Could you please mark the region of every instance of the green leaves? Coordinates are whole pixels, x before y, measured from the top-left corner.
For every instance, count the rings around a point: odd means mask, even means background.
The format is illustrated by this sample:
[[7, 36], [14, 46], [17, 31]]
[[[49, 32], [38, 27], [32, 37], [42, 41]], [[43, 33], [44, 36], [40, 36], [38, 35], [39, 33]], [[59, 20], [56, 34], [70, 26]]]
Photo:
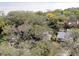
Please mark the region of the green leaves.
[[0, 27], [4, 27], [6, 22], [5, 21], [4, 17], [0, 16]]

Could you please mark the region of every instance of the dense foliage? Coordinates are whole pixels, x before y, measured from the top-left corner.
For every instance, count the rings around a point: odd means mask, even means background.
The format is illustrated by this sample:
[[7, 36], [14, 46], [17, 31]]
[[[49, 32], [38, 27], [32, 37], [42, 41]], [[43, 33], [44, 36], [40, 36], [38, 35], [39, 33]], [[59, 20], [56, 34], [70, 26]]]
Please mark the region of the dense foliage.
[[[78, 50], [79, 42], [79, 29], [77, 24], [77, 26], [75, 25], [71, 27], [71, 25], [68, 25], [68, 22], [71, 21], [78, 21], [79, 19], [79, 8], [68, 8], [70, 9], [60, 10], [58, 9], [54, 11], [43, 12], [39, 11], [38, 12], [26, 11], [11, 11], [6, 15], [1, 15], [0, 18], [0, 55], [7, 55], [14, 56], [12, 55], [19, 56], [24, 55], [28, 56], [26, 55], [43, 56], [48, 56], [65, 55], [79, 55], [79, 48]], [[68, 37], [72, 37], [72, 40], [68, 40], [67, 42], [67, 40], [64, 42], [60, 42], [60, 43], [58, 42], [56, 37], [58, 32], [61, 28], [64, 28], [65, 30], [69, 29], [68, 33], [71, 35]]]

